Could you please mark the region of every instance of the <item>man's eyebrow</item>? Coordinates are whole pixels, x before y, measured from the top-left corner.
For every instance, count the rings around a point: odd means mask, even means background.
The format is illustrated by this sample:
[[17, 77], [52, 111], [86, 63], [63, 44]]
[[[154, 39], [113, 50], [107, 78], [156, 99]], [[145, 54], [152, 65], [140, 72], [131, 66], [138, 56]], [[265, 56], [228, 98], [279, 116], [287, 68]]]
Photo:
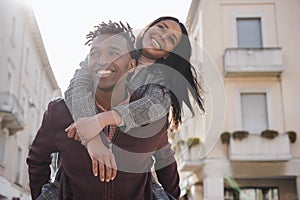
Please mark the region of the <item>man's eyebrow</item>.
[[118, 47], [113, 46], [109, 46], [109, 49], [119, 51], [120, 51], [122, 50]]

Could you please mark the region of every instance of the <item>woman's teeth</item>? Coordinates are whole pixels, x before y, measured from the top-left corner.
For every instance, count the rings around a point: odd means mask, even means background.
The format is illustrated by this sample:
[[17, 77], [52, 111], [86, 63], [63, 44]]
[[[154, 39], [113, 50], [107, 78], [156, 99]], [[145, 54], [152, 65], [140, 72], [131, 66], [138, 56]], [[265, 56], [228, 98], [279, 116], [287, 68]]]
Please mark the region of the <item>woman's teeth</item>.
[[151, 40], [154, 45], [157, 49], [161, 49], [161, 47], [159, 43], [154, 39], [152, 38]]

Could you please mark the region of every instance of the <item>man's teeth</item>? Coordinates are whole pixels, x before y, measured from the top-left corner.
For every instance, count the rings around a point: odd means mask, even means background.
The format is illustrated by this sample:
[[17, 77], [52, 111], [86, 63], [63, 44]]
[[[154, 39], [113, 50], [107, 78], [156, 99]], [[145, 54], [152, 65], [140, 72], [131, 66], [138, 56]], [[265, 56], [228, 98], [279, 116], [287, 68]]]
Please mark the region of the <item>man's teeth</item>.
[[152, 38], [151, 40], [156, 48], [159, 49], [161, 49], [160, 45], [156, 40]]
[[99, 75], [103, 75], [110, 74], [114, 71], [108, 70], [98, 70], [97, 73]]

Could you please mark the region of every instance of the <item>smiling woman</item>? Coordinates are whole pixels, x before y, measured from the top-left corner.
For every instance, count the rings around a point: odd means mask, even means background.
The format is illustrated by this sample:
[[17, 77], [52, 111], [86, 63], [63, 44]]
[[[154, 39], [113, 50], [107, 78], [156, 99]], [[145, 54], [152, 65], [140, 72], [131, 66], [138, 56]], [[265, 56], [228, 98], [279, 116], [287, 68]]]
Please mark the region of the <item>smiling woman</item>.
[[151, 59], [155, 60], [167, 56], [169, 52], [171, 52], [179, 42], [181, 38], [182, 35], [180, 27], [178, 23], [172, 20], [163, 20], [165, 21], [161, 21], [154, 25], [146, 31], [143, 37], [142, 46], [143, 44], [143, 55]]
[[[106, 21], [110, 20], [119, 21], [128, 21], [135, 28], [137, 32], [154, 18], [164, 15], [168, 15], [175, 16], [182, 21], [185, 21], [191, 0], [163, 0], [165, 1], [158, 0], [146, 1], [142, 3], [137, 0], [133, 0], [129, 3], [125, 1], [112, 0], [108, 1], [80, 0], [77, 1], [67, 0], [62, 1], [58, 0], [26, 0], [28, 4], [32, 7], [35, 13], [50, 62], [59, 85], [64, 92], [67, 89], [69, 81], [72, 77], [74, 70], [78, 65], [81, 59], [85, 57], [88, 50], [82, 43], [87, 30], [100, 21]], [[159, 4], [161, 9], [156, 9]]]

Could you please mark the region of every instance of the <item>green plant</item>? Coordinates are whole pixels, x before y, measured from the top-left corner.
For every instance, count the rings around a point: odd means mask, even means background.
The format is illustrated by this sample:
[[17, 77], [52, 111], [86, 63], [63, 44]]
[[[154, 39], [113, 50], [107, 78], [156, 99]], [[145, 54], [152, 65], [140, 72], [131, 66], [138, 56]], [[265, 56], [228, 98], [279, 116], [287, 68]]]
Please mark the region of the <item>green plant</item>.
[[295, 131], [287, 131], [286, 133], [288, 134], [290, 142], [292, 143], [296, 143], [295, 142], [297, 138], [297, 135]]
[[231, 133], [229, 132], [223, 132], [220, 137], [221, 137], [221, 141], [224, 145], [226, 143], [227, 144], [231, 143], [230, 142]]
[[197, 145], [200, 144], [200, 138], [196, 137], [191, 137], [187, 139], [186, 143], [189, 149], [192, 148], [192, 147]]
[[176, 142], [177, 147], [178, 146], [181, 146], [185, 144], [185, 140], [181, 139], [178, 139]]
[[249, 133], [248, 131], [234, 131], [232, 135], [233, 139], [236, 139], [241, 140], [247, 137], [248, 137]]
[[267, 130], [269, 129], [266, 130], [261, 132], [261, 136], [268, 139], [273, 139], [278, 136], [278, 131], [272, 130]]

